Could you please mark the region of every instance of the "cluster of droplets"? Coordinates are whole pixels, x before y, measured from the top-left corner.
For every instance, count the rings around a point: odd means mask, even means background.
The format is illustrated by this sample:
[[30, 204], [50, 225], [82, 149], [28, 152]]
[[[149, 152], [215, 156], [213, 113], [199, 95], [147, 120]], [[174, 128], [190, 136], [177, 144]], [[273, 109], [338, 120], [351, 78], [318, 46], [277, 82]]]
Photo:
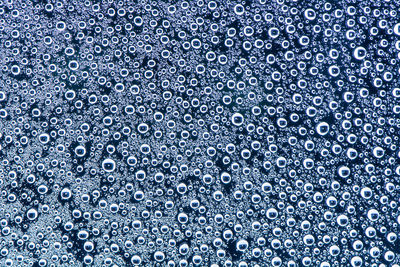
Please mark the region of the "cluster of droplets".
[[400, 153], [398, 132], [400, 128], [400, 30], [398, 1], [226, 1], [206, 0], [169, 2], [159, 1], [40, 1], [0, 0], [0, 232], [0, 266], [241, 266], [399, 266], [400, 188]]

